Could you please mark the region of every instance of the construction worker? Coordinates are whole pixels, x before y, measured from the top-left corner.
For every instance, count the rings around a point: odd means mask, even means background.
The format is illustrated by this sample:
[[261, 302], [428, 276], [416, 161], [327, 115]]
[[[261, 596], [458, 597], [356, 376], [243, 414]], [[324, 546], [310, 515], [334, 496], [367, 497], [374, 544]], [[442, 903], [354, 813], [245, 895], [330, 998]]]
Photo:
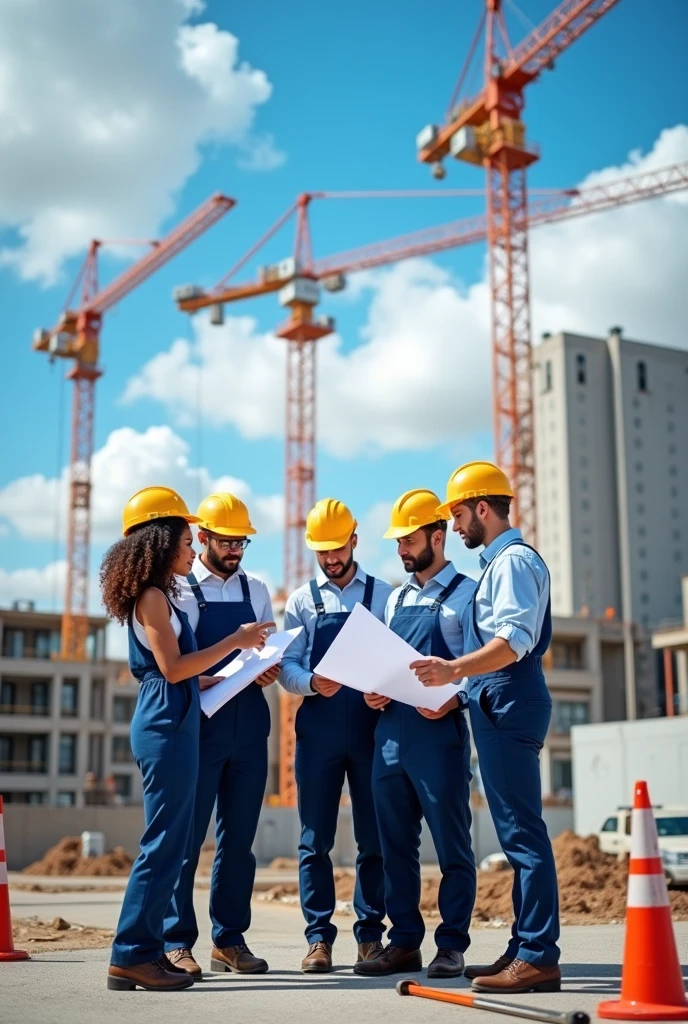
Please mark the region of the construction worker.
[[306, 543], [315, 554], [322, 573], [290, 595], [285, 608], [285, 628], [305, 627], [286, 651], [282, 663], [281, 682], [286, 692], [305, 697], [297, 712], [295, 768], [301, 828], [299, 850], [299, 884], [301, 905], [306, 921], [307, 952], [301, 967], [307, 974], [332, 971], [332, 949], [337, 930], [331, 919], [335, 910], [335, 888], [330, 852], [334, 845], [338, 814], [345, 776], [348, 783], [358, 855], [356, 865], [357, 878], [353, 901], [358, 920], [353, 928], [358, 947], [358, 959], [364, 961], [381, 950], [385, 915], [382, 861], [371, 787], [371, 773], [377, 712], [367, 707], [362, 694], [318, 675], [314, 670], [337, 636], [356, 603], [361, 603], [381, 621], [391, 586], [364, 573], [354, 558], [357, 524], [348, 508], [341, 502], [330, 498], [319, 501], [307, 516]]
[[264, 646], [271, 622], [252, 623], [222, 634], [213, 646], [198, 652], [195, 637], [185, 614], [170, 603], [176, 592], [175, 577], [189, 572], [194, 561], [193, 540], [189, 524], [197, 522], [177, 493], [165, 487], [147, 487], [129, 500], [123, 512], [123, 539], [111, 547], [103, 559], [100, 576], [105, 611], [116, 621], [128, 624], [130, 670], [141, 686], [130, 732], [132, 751], [143, 776], [145, 831], [141, 841], [141, 852], [131, 871], [114, 940], [107, 982], [109, 989], [177, 990], [193, 984], [192, 977], [175, 970], [164, 955], [163, 922], [180, 871], [192, 825], [198, 768], [200, 711], [197, 676], [235, 650]]
[[[470, 739], [461, 704], [456, 695], [437, 711], [420, 709], [374, 694], [365, 696], [371, 708], [385, 708], [376, 726], [373, 789], [384, 862], [386, 908], [391, 924], [389, 945], [374, 959], [354, 966], [355, 973], [370, 976], [422, 970], [421, 945], [426, 931], [419, 905], [421, 886], [419, 853], [422, 818], [426, 820], [434, 842], [442, 875], [437, 902], [441, 920], [435, 931], [437, 952], [428, 969], [428, 977], [456, 977], [462, 974], [476, 889], [476, 873], [470, 833]], [[422, 654], [451, 658], [463, 653], [462, 619], [474, 593], [475, 583], [457, 571], [445, 555], [447, 522], [437, 514], [438, 497], [431, 490], [417, 489], [404, 493], [394, 505], [385, 538], [396, 539], [400, 558], [409, 578], [389, 596], [384, 619], [391, 629]]]
[[[270, 714], [262, 689], [276, 680], [279, 668], [271, 669], [220, 708], [212, 717], [200, 716], [200, 757], [193, 832], [180, 878], [165, 924], [165, 949], [170, 962], [197, 978], [203, 973], [191, 952], [199, 934], [193, 903], [193, 884], [199, 856], [216, 804], [216, 852], [212, 873], [209, 905], [212, 928], [211, 970], [248, 974], [266, 973], [269, 963], [253, 954], [244, 941], [251, 919], [250, 905], [256, 864], [252, 849], [267, 781]], [[203, 500], [198, 509], [200, 556], [196, 558], [191, 571], [181, 583], [177, 604], [187, 615], [200, 649], [216, 644], [217, 638], [247, 623], [273, 619], [270, 597], [265, 583], [245, 573], [240, 564], [254, 530], [245, 503], [230, 493], [214, 493]], [[215, 662], [211, 675], [232, 660], [229, 656]], [[214, 678], [200, 678], [201, 689], [214, 684]]]
[[537, 552], [523, 541], [520, 531], [510, 526], [509, 513], [513, 490], [504, 472], [488, 462], [473, 462], [459, 468], [448, 481], [446, 502], [438, 507], [437, 515], [453, 514], [454, 528], [469, 549], [484, 545], [480, 560], [483, 573], [464, 621], [466, 653], [456, 660], [433, 657], [413, 664], [422, 683], [432, 686], [468, 678], [468, 704], [483, 784], [499, 840], [514, 871], [513, 899], [515, 920], [506, 952], [492, 965], [466, 968], [475, 990], [506, 993], [560, 990], [558, 893], [554, 859], [542, 812], [539, 754], [550, 723], [552, 704], [542, 669], [542, 657], [551, 641], [550, 582], [547, 567]]

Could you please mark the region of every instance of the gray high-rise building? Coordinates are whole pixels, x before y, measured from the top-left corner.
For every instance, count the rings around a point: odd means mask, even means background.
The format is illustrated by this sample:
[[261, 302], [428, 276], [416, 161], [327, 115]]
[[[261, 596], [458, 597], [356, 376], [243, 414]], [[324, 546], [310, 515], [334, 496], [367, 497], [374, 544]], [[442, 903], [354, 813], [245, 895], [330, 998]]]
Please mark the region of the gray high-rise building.
[[620, 328], [613, 328], [606, 339], [564, 333], [545, 337], [535, 351], [534, 381], [538, 527], [538, 546], [551, 569], [553, 611], [559, 615], [586, 614], [619, 618], [649, 628], [681, 617], [681, 576], [688, 573], [688, 352], [624, 339]]

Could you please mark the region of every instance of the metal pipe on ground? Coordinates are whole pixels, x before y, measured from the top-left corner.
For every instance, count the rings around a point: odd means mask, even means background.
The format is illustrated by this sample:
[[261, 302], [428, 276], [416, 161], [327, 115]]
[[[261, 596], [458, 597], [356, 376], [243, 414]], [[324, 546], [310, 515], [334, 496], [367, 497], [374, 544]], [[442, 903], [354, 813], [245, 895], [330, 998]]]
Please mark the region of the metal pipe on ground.
[[412, 979], [405, 979], [397, 983], [396, 990], [399, 995], [420, 997], [522, 1018], [533, 1021], [540, 1021], [546, 1024], [590, 1024], [590, 1017], [583, 1011], [558, 1012], [484, 998], [469, 992], [451, 992], [422, 986]]

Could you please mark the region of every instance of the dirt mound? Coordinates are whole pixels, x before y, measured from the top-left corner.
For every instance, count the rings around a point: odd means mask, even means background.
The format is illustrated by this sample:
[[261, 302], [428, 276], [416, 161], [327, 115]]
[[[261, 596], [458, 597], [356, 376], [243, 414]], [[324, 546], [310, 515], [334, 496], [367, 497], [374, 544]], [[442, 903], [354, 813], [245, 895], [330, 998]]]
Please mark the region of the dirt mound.
[[[573, 924], [597, 924], [623, 920], [626, 914], [627, 863], [600, 851], [596, 836], [582, 838], [567, 830], [553, 841], [559, 885], [562, 922]], [[478, 871], [478, 889], [473, 918], [475, 923], [511, 924], [513, 872], [509, 871]], [[420, 909], [426, 917], [436, 917], [439, 879], [435, 877], [422, 877]], [[351, 869], [336, 869], [335, 874], [336, 896], [339, 903], [350, 903], [353, 897], [355, 874]], [[298, 886], [294, 883], [283, 883], [260, 895], [261, 899], [293, 904], [298, 898]], [[671, 890], [670, 903], [674, 920], [688, 920], [688, 891]]]
[[24, 949], [31, 953], [44, 952], [48, 949], [73, 950], [107, 947], [111, 944], [114, 934], [111, 930], [73, 924], [59, 917], [45, 923], [34, 916], [29, 918], [15, 918], [13, 922], [13, 938], [16, 949]]
[[82, 857], [82, 848], [81, 839], [77, 837], [66, 837], [46, 852], [42, 858], [23, 869], [23, 873], [28, 875], [59, 876], [71, 875], [82, 876], [125, 876], [129, 874], [134, 860], [120, 845], [102, 856], [86, 858]]
[[275, 857], [269, 865], [269, 869], [277, 871], [289, 871], [298, 870], [299, 864], [298, 857]]

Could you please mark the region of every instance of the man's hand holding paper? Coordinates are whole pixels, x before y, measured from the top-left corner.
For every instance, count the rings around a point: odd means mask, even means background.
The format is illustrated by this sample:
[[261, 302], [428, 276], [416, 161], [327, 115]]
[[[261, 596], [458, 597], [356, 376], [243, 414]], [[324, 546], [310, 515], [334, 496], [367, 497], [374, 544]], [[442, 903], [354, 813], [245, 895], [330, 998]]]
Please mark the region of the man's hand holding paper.
[[356, 604], [339, 634], [315, 670], [317, 675], [368, 694], [375, 694], [417, 707], [423, 707], [436, 712], [456, 695], [456, 687], [451, 685], [426, 689], [409, 666], [422, 656], [404, 640], [382, 623], [361, 604]]

